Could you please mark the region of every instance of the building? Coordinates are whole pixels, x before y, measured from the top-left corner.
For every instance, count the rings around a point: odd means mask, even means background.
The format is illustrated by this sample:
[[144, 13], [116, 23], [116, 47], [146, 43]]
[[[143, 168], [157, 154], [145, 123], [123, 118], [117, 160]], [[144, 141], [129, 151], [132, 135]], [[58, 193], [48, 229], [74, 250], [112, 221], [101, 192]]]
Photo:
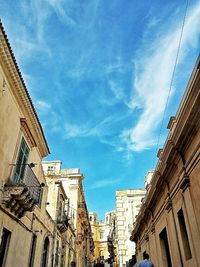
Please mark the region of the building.
[[[75, 236], [71, 235], [71, 244], [68, 239], [69, 249], [68, 258], [72, 260], [68, 262], [74, 261], [76, 262], [76, 266], [80, 267], [85, 266], [90, 266], [93, 261], [93, 256], [94, 246], [88, 212], [83, 189], [82, 183], [83, 175], [78, 168], [68, 169], [61, 169], [61, 161], [43, 161], [43, 168], [45, 175], [46, 179], [50, 181], [54, 184], [62, 184], [63, 192], [64, 190], [67, 200], [67, 207], [65, 207], [68, 212], [69, 222], [71, 226], [74, 230]], [[75, 243], [75, 247], [71, 245]], [[51, 201], [52, 197], [48, 200]], [[73, 241], [75, 237], [75, 242]]]
[[39, 120], [17, 64], [2, 24], [0, 22], [0, 127], [1, 131], [0, 138], [0, 266], [8, 267], [19, 266], [27, 266], [31, 267], [44, 266], [50, 266], [52, 262], [53, 250], [53, 236], [54, 222], [46, 211], [47, 193], [47, 189], [46, 182], [44, 178], [41, 164], [42, 158], [49, 154], [49, 149]]
[[144, 251], [148, 252], [155, 266], [165, 267], [176, 266], [184, 267], [195, 266], [200, 266], [200, 207], [199, 203], [200, 197], [200, 103], [200, 57], [199, 57], [192, 73], [182, 100], [175, 117], [171, 118], [168, 125], [169, 133], [163, 148], [158, 153], [159, 159], [146, 196], [144, 200], [139, 214], [133, 228], [131, 240], [136, 242], [136, 249], [138, 261], [141, 260]]
[[122, 190], [116, 191], [116, 236], [117, 240], [114, 242], [117, 246], [116, 250], [117, 252], [117, 262], [119, 267], [123, 267], [127, 265], [132, 258], [133, 254], [135, 254], [135, 244], [129, 240], [130, 235], [132, 230], [133, 224], [138, 213], [140, 209], [142, 197], [143, 199], [147, 190], [137, 189], [131, 189], [129, 190]]
[[108, 244], [107, 242], [108, 247], [109, 257], [109, 261], [114, 267], [117, 266], [117, 226], [116, 228], [117, 224], [116, 211], [114, 210], [111, 215], [110, 218], [110, 229], [108, 237]]
[[76, 261], [75, 244], [75, 237], [74, 218], [74, 214], [73, 210], [69, 207], [69, 200], [66, 194], [61, 181], [57, 181], [57, 179], [54, 179], [54, 175], [50, 174], [48, 175], [46, 174], [45, 176], [48, 188], [47, 210], [54, 222], [55, 223], [54, 228], [53, 252], [54, 252], [54, 266], [61, 266], [65, 267], [70, 266]]
[[111, 226], [111, 217], [113, 213], [114, 212], [107, 212], [105, 215], [105, 220], [104, 222], [98, 221], [97, 214], [94, 212], [89, 212], [89, 217], [92, 231], [93, 235], [94, 245], [95, 246], [94, 253], [94, 259], [96, 262], [100, 260], [107, 260], [110, 256], [109, 257], [108, 244], [108, 238]]

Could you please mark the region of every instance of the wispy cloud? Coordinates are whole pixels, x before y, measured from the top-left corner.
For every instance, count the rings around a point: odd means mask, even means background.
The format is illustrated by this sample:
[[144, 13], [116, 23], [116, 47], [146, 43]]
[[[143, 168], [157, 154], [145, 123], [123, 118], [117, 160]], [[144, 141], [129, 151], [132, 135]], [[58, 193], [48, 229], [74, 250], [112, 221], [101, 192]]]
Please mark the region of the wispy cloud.
[[101, 188], [106, 187], [107, 187], [119, 184], [122, 182], [122, 179], [120, 178], [116, 179], [112, 179], [112, 180], [105, 179], [99, 180], [95, 182], [87, 188], [85, 189], [88, 190], [92, 190]]
[[112, 116], [109, 116], [104, 119], [96, 124], [92, 126], [89, 125], [85, 125], [66, 123], [64, 129], [65, 127], [65, 138], [70, 139], [68, 138], [81, 137], [101, 136], [105, 134], [105, 128], [107, 128], [111, 126], [111, 122], [113, 118]]
[[[72, 26], [76, 25], [76, 23], [72, 16], [70, 16], [70, 11], [71, 13], [72, 4], [74, 7], [74, 1], [70, 1], [56, 0], [46, 0], [53, 9], [57, 15], [57, 16], [64, 24], [68, 26]], [[67, 6], [65, 5], [66, 3], [67, 5]]]
[[65, 127], [65, 138], [68, 139], [76, 137], [84, 137], [89, 136], [89, 129], [86, 128], [79, 125], [74, 124], [66, 123], [64, 129]]
[[126, 70], [127, 66], [127, 65], [123, 63], [120, 57], [117, 57], [116, 62], [111, 63], [105, 66], [105, 72], [109, 74], [115, 72], [122, 73]]
[[51, 108], [51, 105], [45, 101], [43, 100], [37, 100], [36, 102], [36, 106], [39, 111], [44, 111], [42, 112], [47, 111]]
[[[129, 150], [136, 151], [147, 149], [155, 145], [157, 138], [155, 134], [159, 124], [161, 121], [167, 98], [174, 64], [180, 35], [180, 31], [181, 25], [175, 27], [171, 25], [170, 29], [161, 33], [157, 37], [148, 48], [145, 44], [134, 62], [135, 66], [135, 74], [133, 83], [134, 91], [132, 99], [129, 105], [132, 108], [138, 107], [142, 109], [141, 115], [135, 126], [130, 129], [124, 130], [121, 136], [122, 140]], [[196, 6], [195, 5], [189, 14], [188, 14], [183, 34], [180, 57], [179, 58], [179, 65], [190, 50], [189, 49], [197, 44], [200, 26], [200, 3], [198, 2]], [[165, 21], [168, 25], [169, 28], [169, 21]]]
[[125, 96], [123, 90], [118, 83], [115, 82], [111, 80], [109, 82], [110, 88], [113, 94], [117, 100], [122, 100], [124, 97]]
[[27, 1], [20, 1], [19, 8], [18, 12], [19, 16], [16, 16], [15, 21], [12, 20], [6, 17], [2, 20], [4, 21], [6, 26], [6, 30], [9, 35], [9, 39], [13, 40], [12, 48], [14, 49], [15, 55], [17, 57], [17, 61], [24, 62], [26, 58], [30, 59], [34, 53], [38, 53], [42, 52], [44, 56], [45, 55], [50, 56], [51, 54], [51, 50], [46, 41], [45, 30], [45, 25], [51, 13], [51, 10], [49, 6], [45, 1], [40, 1], [32, 0], [27, 3]]

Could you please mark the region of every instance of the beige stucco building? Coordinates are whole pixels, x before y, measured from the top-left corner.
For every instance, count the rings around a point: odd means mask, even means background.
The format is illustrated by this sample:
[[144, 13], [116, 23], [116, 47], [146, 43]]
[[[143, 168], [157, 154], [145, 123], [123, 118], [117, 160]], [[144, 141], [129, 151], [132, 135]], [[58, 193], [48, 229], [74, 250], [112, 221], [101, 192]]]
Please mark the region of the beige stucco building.
[[55, 224], [54, 229], [54, 239], [53, 246], [54, 250], [55, 266], [59, 266], [68, 267], [72, 265], [76, 260], [75, 242], [76, 240], [74, 224], [74, 212], [69, 205], [69, 199], [66, 194], [61, 181], [56, 180], [53, 175], [50, 174], [45, 176], [48, 188], [48, 196], [46, 206], [47, 206], [47, 210], [53, 220]]
[[98, 220], [97, 214], [94, 212], [89, 212], [89, 217], [92, 231], [93, 235], [94, 245], [95, 246], [94, 253], [94, 259], [96, 262], [100, 260], [105, 260], [109, 258], [108, 243], [108, 238], [110, 230], [111, 224], [111, 217], [113, 212], [111, 211], [112, 212], [107, 212], [105, 215], [105, 221], [103, 222]]
[[146, 196], [143, 203], [132, 232], [131, 240], [135, 241], [137, 245], [136, 249], [138, 261], [141, 259], [144, 252], [148, 252], [155, 266], [164, 267], [172, 266], [189, 267], [200, 266], [200, 207], [199, 203], [200, 197], [200, 57], [199, 57], [190, 79], [181, 103], [175, 117], [171, 118], [168, 125], [169, 133], [165, 143], [163, 149], [159, 150], [158, 157], [159, 159]]
[[53, 258], [53, 239], [54, 223], [52, 219], [46, 211], [47, 193], [47, 186], [44, 178], [41, 164], [42, 158], [48, 155], [49, 151], [45, 137], [40, 123], [32, 102], [15, 59], [2, 24], [0, 24], [0, 127], [1, 131], [0, 138], [0, 266], [8, 267], [19, 266], [27, 266], [31, 267], [44, 266], [51, 266]]
[[[43, 161], [43, 168], [45, 175], [46, 180], [51, 183], [55, 185], [61, 183], [64, 192], [66, 196], [67, 202], [65, 205], [65, 210], [68, 211], [69, 221], [74, 232], [75, 236], [70, 236], [73, 241], [75, 237], [75, 248], [70, 245], [71, 249], [69, 247], [69, 258], [73, 259], [78, 267], [86, 266], [90, 266], [93, 261], [94, 246], [91, 229], [88, 213], [87, 206], [85, 199], [82, 182], [83, 178], [83, 175], [78, 168], [68, 169], [61, 169], [61, 161]], [[49, 201], [51, 201], [52, 197], [51, 195]], [[49, 204], [49, 208], [52, 209], [50, 205]], [[55, 210], [54, 206], [53, 210]]]
[[134, 253], [135, 253], [135, 244], [129, 240], [130, 235], [132, 230], [132, 226], [136, 216], [138, 213], [141, 205], [141, 201], [144, 196], [145, 196], [146, 190], [138, 189], [131, 189], [129, 190], [122, 190], [116, 191], [116, 239], [118, 239], [114, 241], [116, 245], [117, 257], [117, 262], [119, 267], [123, 267], [126, 266]]

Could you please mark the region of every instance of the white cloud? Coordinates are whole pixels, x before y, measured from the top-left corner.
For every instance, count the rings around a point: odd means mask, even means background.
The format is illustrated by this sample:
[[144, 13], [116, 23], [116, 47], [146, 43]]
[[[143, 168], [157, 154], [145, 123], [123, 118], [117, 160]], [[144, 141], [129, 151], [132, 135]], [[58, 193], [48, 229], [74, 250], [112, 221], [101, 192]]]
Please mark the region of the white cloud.
[[115, 82], [111, 80], [109, 81], [110, 89], [112, 92], [116, 99], [120, 100], [124, 98], [124, 93], [121, 87]]
[[68, 138], [80, 137], [99, 136], [99, 137], [103, 135], [105, 132], [105, 128], [109, 127], [111, 125], [112, 117], [110, 116], [111, 117], [107, 117], [95, 125], [91, 126], [87, 125], [80, 125], [76, 124], [66, 123], [64, 129], [65, 127], [65, 138], [70, 139]]
[[105, 66], [105, 72], [109, 74], [110, 73], [114, 72], [123, 73], [127, 67], [125, 64], [124, 65], [120, 57], [117, 57], [116, 62], [114, 62]]
[[[75, 4], [75, 2], [74, 1], [52, 0], [47, 0], [47, 1], [49, 4], [54, 10], [58, 17], [64, 24], [68, 26], [72, 26], [76, 25], [76, 23], [75, 21], [70, 14], [69, 14], [72, 8]], [[67, 4], [67, 6], [64, 5]]]
[[[132, 100], [129, 104], [130, 109], [137, 107], [142, 108], [142, 112], [138, 121], [134, 127], [123, 132], [121, 136], [122, 140], [126, 145], [129, 150], [138, 151], [150, 148], [155, 145], [157, 137], [156, 137], [155, 132], [158, 126], [161, 121], [165, 106], [170, 86], [171, 79], [180, 35], [180, 24], [178, 28], [171, 26], [168, 32], [165, 31], [156, 38], [148, 48], [145, 46], [138, 57], [135, 61], [135, 76], [133, 84], [135, 91]], [[181, 47], [181, 51], [178, 64], [180, 64], [191, 48], [191, 47], [196, 46], [199, 34], [200, 24], [200, 3], [198, 3], [187, 16], [183, 36]]]
[[51, 105], [45, 101], [43, 100], [37, 100], [36, 103], [36, 107], [41, 111], [46, 111], [50, 109], [51, 107]]
[[32, 0], [28, 2], [24, 0], [19, 5], [20, 7], [19, 12], [20, 16], [16, 16], [16, 20], [10, 20], [5, 16], [4, 20], [5, 22], [6, 30], [13, 49], [18, 62], [24, 62], [26, 58], [32, 57], [34, 53], [42, 52], [46, 56], [51, 56], [51, 50], [46, 41], [45, 30], [45, 25], [47, 20], [51, 13], [51, 9], [48, 4], [43, 1]]
[[100, 180], [95, 182], [87, 188], [88, 190], [92, 190], [105, 187], [112, 186], [114, 185], [121, 184], [122, 180], [121, 178], [117, 179], [114, 179], [110, 180], [106, 179], [104, 180]]
[[100, 121], [96, 123], [91, 121], [86, 124], [66, 123], [64, 125], [64, 136], [66, 139], [78, 137], [98, 137], [100, 142], [101, 142], [116, 148], [118, 151], [119, 142], [120, 140], [117, 141], [117, 135], [115, 140], [113, 133], [116, 133], [116, 129], [114, 126], [116, 122], [117, 125], [126, 118], [127, 114], [122, 114], [118, 116], [115, 115], [117, 114], [114, 114], [106, 117]]
[[68, 138], [80, 137], [84, 137], [88, 136], [89, 130], [85, 128], [84, 128], [79, 125], [74, 124], [66, 123], [64, 129], [65, 127], [65, 138], [70, 139]]

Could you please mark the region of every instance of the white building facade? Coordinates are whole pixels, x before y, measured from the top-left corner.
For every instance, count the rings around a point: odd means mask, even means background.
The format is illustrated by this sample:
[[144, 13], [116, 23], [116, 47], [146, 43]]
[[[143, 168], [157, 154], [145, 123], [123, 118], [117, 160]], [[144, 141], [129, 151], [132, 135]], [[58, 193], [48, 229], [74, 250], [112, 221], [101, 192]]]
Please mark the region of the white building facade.
[[138, 189], [134, 189], [136, 190], [122, 190], [116, 191], [116, 227], [117, 235], [116, 233], [117, 240], [116, 245], [117, 243], [117, 258], [118, 266], [121, 267], [125, 267], [129, 261], [132, 257], [133, 254], [135, 254], [135, 244], [129, 240], [130, 238], [130, 234], [132, 230], [133, 226], [133, 223], [140, 209], [142, 197], [143, 199], [147, 190]]

